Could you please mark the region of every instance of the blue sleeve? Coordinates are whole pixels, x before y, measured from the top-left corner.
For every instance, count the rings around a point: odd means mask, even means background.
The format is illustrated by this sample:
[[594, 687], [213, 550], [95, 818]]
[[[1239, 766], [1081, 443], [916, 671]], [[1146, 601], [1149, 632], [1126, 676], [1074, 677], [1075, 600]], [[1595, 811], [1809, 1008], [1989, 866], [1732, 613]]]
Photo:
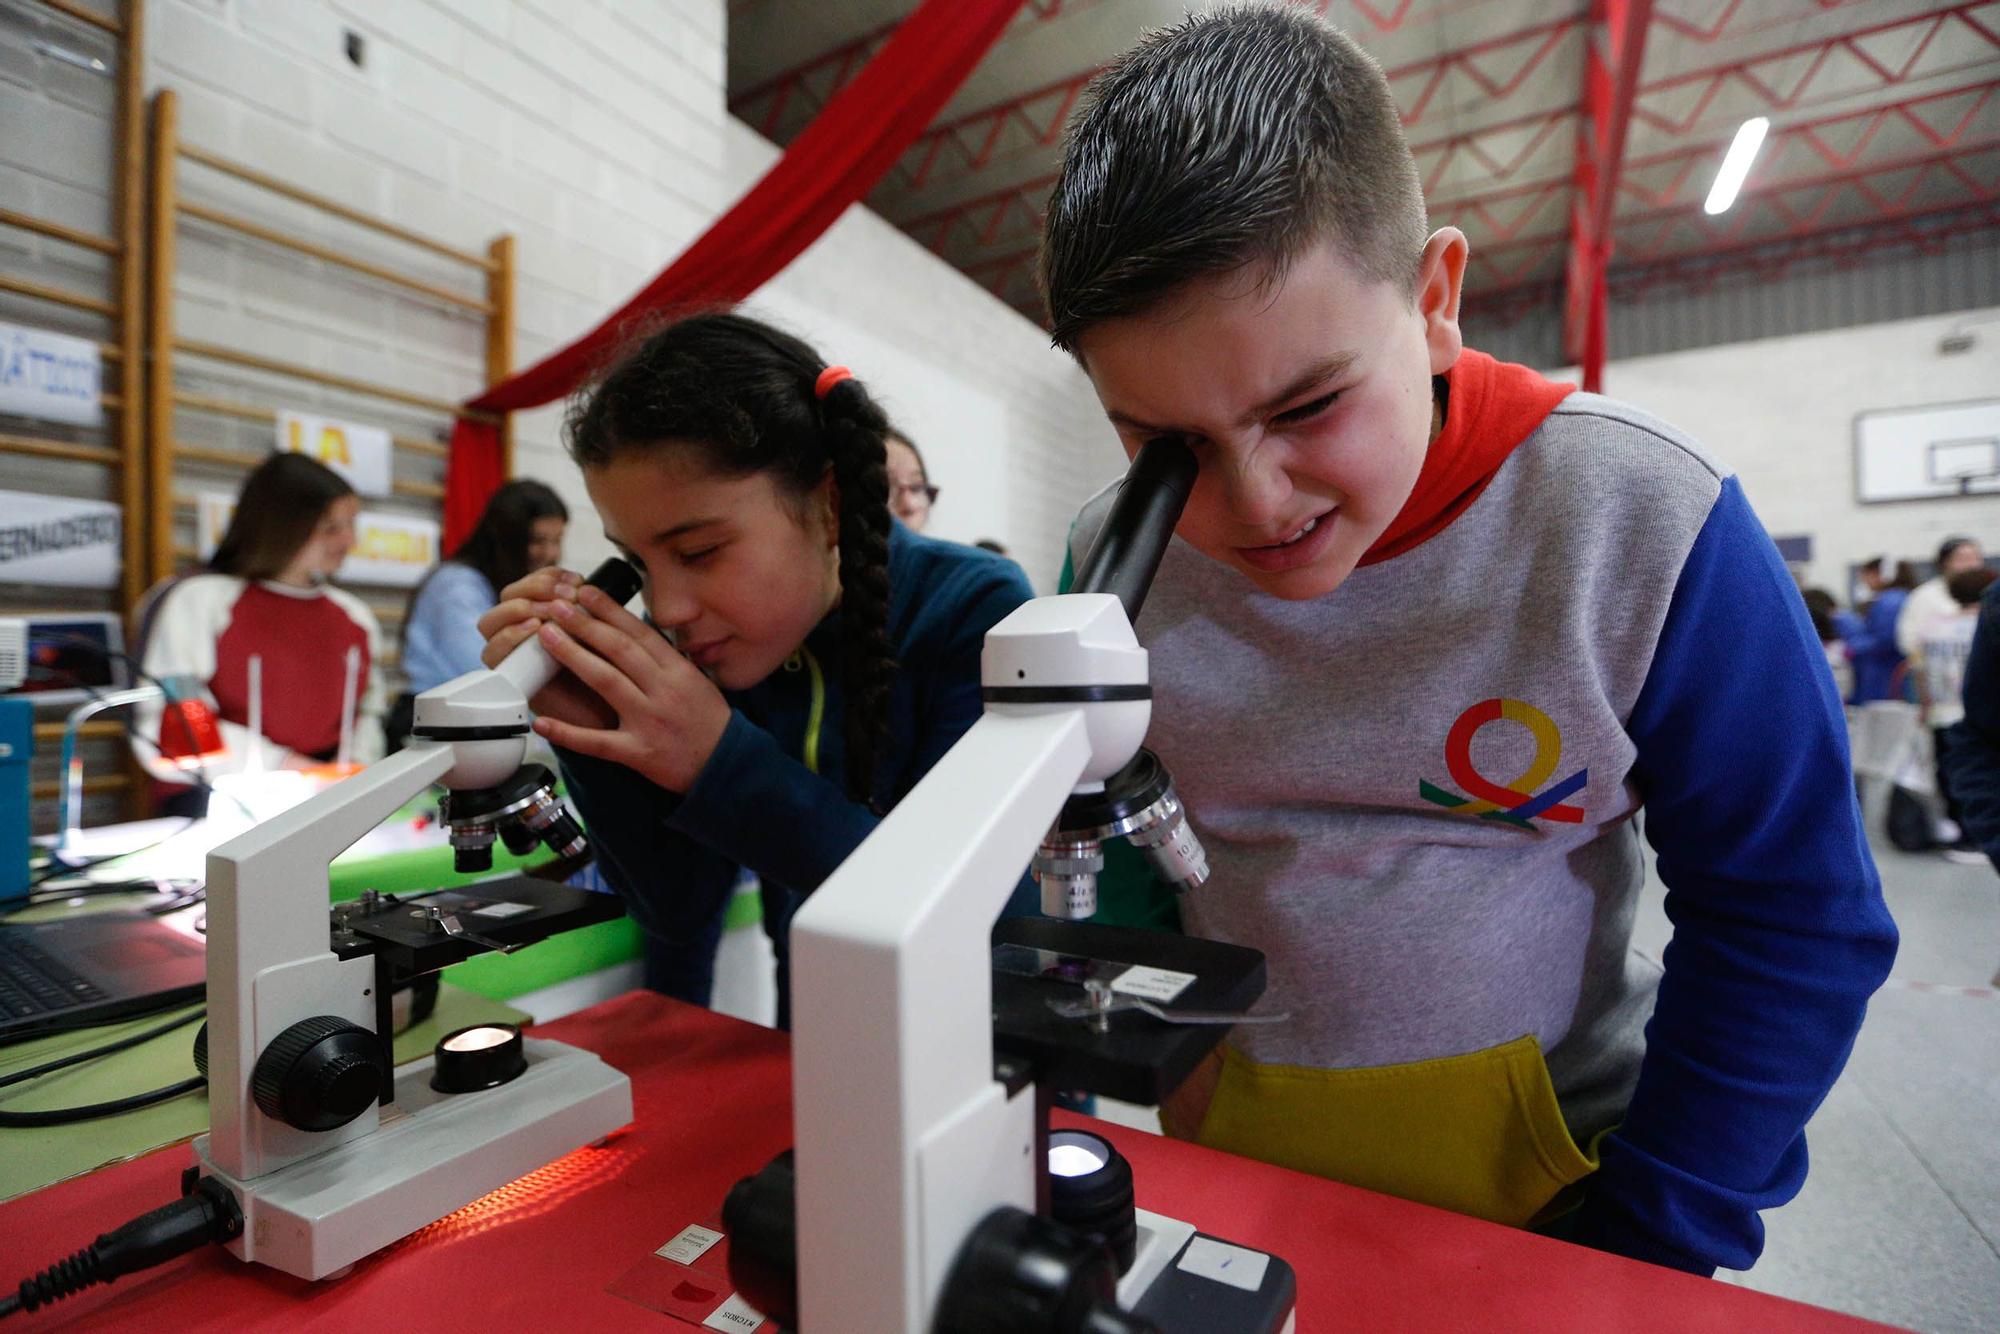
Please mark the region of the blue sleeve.
[[1637, 1087], [1623, 1125], [1601, 1142], [1601, 1162], [1579, 1219], [1577, 1240], [1629, 1256], [1699, 1273], [1752, 1265], [1764, 1243], [1758, 1211], [1784, 1204], [1801, 1188], [1808, 1165], [1803, 1129], [1844, 1067], [1871, 996], [1888, 974], [1897, 942], [1856, 804], [1844, 720], [1827, 665], [1796, 588], [1734, 479], [1727, 480], [1681, 571], [1649, 672], [1627, 728], [1639, 749], [1634, 772], [1673, 927]]
[[476, 628], [478, 620], [496, 604], [496, 595], [483, 575], [470, 567], [448, 562], [430, 577], [416, 600], [405, 635], [406, 672], [414, 689], [420, 692], [478, 668], [485, 641]]
[[713, 953], [702, 946], [717, 916], [725, 909], [737, 877], [739, 867], [726, 856], [669, 827], [667, 817], [681, 799], [620, 764], [558, 750], [567, 794], [583, 818], [587, 836], [605, 878], [625, 902], [629, 913], [647, 932], [697, 957]]
[[[880, 819], [868, 805], [850, 799], [842, 786], [786, 753], [774, 737], [736, 712], [717, 749], [668, 819], [668, 824], [747, 866], [763, 877], [804, 894], [816, 889], [876, 827]], [[969, 564], [963, 578], [928, 592], [918, 615], [936, 630], [921, 636], [921, 653], [906, 645], [898, 671], [916, 703], [913, 734], [901, 740], [909, 760], [903, 766], [913, 784], [964, 735], [983, 712], [979, 660], [986, 630], [1032, 596], [1024, 574], [1009, 560]]]
[[1947, 730], [1942, 757], [1951, 796], [1958, 806], [1961, 823], [2000, 868], [2000, 583], [1996, 583], [1984, 596], [1963, 679], [1964, 720]]

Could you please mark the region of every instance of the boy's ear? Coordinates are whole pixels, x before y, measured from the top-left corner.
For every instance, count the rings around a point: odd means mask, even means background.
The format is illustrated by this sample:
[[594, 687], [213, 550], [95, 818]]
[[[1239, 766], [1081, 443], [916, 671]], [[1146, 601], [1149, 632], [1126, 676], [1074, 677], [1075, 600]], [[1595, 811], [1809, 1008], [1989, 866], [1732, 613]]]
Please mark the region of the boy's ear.
[[1428, 239], [1421, 259], [1416, 294], [1417, 310], [1423, 320], [1431, 375], [1444, 374], [1455, 364], [1464, 346], [1459, 321], [1462, 282], [1469, 251], [1468, 241], [1458, 228], [1444, 226]]

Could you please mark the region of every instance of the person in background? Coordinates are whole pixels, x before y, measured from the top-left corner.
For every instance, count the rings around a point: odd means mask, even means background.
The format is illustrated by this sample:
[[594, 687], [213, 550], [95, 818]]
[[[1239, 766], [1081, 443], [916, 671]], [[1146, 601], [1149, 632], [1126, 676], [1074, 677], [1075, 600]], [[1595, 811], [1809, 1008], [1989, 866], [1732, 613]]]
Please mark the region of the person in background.
[[[756, 873], [777, 965], [780, 1027], [788, 1021], [788, 929], [791, 915], [983, 713], [979, 655], [986, 631], [1033, 595], [1017, 565], [968, 546], [921, 537], [896, 521], [888, 506], [884, 415], [863, 384], [795, 337], [736, 313], [690, 316], [651, 335], [572, 405], [567, 442], [612, 545], [643, 574], [646, 622], [564, 570], [541, 570], [510, 586], [480, 624], [490, 665], [536, 634], [565, 670], [532, 700], [536, 732], [554, 746], [604, 874], [646, 934], [646, 984], [682, 1001], [709, 1003], [722, 924], [741, 868]], [[1039, 896], [1024, 876], [1013, 909], [1030, 913]]]
[[1821, 643], [1840, 698], [1846, 700], [1850, 698], [1853, 690], [1853, 671], [1842, 633], [1842, 621], [1850, 617], [1839, 609], [1836, 599], [1828, 590], [1817, 588], [1802, 589], [1802, 595], [1815, 632]]
[[1963, 687], [1981, 598], [1997, 576], [1982, 564], [1950, 575], [1945, 584], [1954, 604], [1952, 612], [1934, 616], [1918, 628], [1916, 649], [1910, 659], [1924, 722], [1932, 731], [1938, 796], [1950, 828], [1944, 829], [1945, 855], [1952, 860], [1984, 860], [1978, 842], [1964, 830], [1961, 809], [1950, 784], [1947, 756], [1954, 727], [1964, 718]]
[[1895, 629], [1895, 644], [1899, 655], [1908, 658], [1916, 653], [1925, 628], [1936, 618], [1955, 614], [1959, 608], [1947, 588], [1947, 581], [1956, 574], [1985, 567], [1984, 551], [1976, 540], [1965, 536], [1953, 536], [1944, 540], [1938, 548], [1934, 573], [1930, 579], [1914, 586], [1899, 613]]
[[1853, 692], [1848, 701], [1856, 705], [1891, 697], [1898, 670], [1905, 656], [1896, 645], [1897, 620], [1917, 580], [1908, 562], [1898, 562], [1891, 571], [1887, 556], [1878, 556], [1864, 563], [1859, 572], [1862, 583], [1874, 596], [1860, 614], [1859, 621], [1846, 627], [1845, 639], [1853, 669]]
[[886, 433], [886, 459], [889, 482], [889, 505], [893, 514], [912, 532], [922, 532], [927, 524], [931, 509], [939, 494], [939, 488], [931, 484], [922, 457], [912, 441], [892, 425]]
[[391, 748], [400, 748], [409, 733], [415, 696], [479, 667], [485, 640], [478, 630], [478, 620], [498, 602], [498, 591], [533, 571], [559, 564], [569, 511], [555, 491], [539, 481], [520, 479], [503, 484], [488, 502], [474, 530], [447, 559], [427, 574], [410, 596], [401, 653], [408, 686], [389, 713], [388, 730]]
[[[181, 578], [152, 594], [140, 616], [138, 657], [149, 677], [188, 684], [204, 695], [219, 720], [224, 752], [203, 757], [200, 768], [210, 777], [256, 766], [302, 768], [337, 758], [351, 689], [353, 715], [349, 759], [366, 764], [383, 754], [380, 628], [364, 602], [328, 582], [353, 546], [360, 499], [338, 474], [305, 454], [273, 453], [246, 478], [227, 530], [205, 569]], [[134, 747], [150, 775], [184, 789], [191, 776], [173, 761], [185, 748], [173, 729], [161, 734], [162, 706], [152, 703], [138, 708], [137, 731], [154, 744]], [[173, 792], [161, 802], [169, 814], [201, 814], [205, 792]], [[253, 699], [252, 660], [261, 664], [261, 699]], [[261, 740], [249, 730], [253, 705], [261, 709]]]
[[1968, 837], [2000, 872], [2000, 583], [1990, 584], [1980, 602], [1963, 675], [1963, 718], [1949, 727], [1942, 758], [1949, 786], [1959, 806], [1959, 818]]

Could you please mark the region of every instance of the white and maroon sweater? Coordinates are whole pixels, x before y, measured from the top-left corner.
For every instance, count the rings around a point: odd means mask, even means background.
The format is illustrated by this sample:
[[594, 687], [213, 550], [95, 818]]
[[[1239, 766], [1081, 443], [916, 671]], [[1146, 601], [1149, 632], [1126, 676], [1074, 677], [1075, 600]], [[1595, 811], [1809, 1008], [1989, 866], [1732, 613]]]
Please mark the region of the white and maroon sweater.
[[[289, 759], [331, 758], [339, 746], [347, 649], [359, 649], [358, 711], [352, 757], [365, 763], [382, 755], [384, 696], [378, 664], [382, 635], [373, 614], [354, 595], [329, 586], [310, 589], [203, 572], [183, 579], [162, 592], [145, 631], [142, 666], [155, 679], [179, 678], [201, 689], [217, 712], [228, 753], [202, 762], [207, 775], [240, 771], [249, 760], [250, 658], [262, 657], [263, 766], [275, 767]], [[186, 783], [186, 774], [143, 745], [139, 756], [150, 772], [164, 781]], [[173, 739], [161, 737], [159, 705], [140, 710], [141, 733], [174, 749]]]

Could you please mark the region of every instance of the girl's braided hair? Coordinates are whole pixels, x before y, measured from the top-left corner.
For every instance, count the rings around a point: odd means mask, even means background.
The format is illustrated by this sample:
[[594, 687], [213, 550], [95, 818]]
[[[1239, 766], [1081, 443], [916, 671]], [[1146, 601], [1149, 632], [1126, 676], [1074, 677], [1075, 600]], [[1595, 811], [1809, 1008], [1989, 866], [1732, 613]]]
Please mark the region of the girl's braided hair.
[[895, 665], [888, 637], [890, 516], [884, 440], [888, 419], [857, 379], [843, 379], [821, 399], [814, 388], [825, 361], [804, 341], [736, 312], [714, 311], [683, 317], [646, 335], [570, 405], [566, 426], [570, 453], [582, 468], [600, 467], [627, 451], [679, 447], [700, 450], [705, 465], [726, 476], [772, 473], [783, 493], [802, 501], [831, 469], [839, 491], [838, 550], [842, 633], [838, 668], [845, 692], [846, 783], [850, 797], [872, 803], [878, 751], [887, 731], [887, 703]]

